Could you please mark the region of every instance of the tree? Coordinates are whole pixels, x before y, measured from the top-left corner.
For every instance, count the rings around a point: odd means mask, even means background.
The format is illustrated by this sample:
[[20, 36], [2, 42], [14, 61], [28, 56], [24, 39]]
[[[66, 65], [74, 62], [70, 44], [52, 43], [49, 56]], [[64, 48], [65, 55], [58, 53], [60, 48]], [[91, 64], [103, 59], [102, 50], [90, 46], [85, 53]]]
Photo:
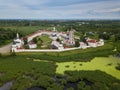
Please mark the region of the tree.
[[55, 40], [58, 42], [60, 42], [60, 39], [58, 38]]
[[115, 37], [115, 41], [116, 41], [120, 40], [120, 34], [116, 34]]
[[79, 40], [75, 41], [75, 47], [79, 47], [80, 45]]
[[27, 43], [28, 45], [27, 38], [24, 38], [24, 42], [25, 46]]
[[110, 39], [110, 35], [108, 34], [99, 34], [99, 38], [101, 39], [108, 40]]
[[85, 82], [84, 81], [80, 81], [77, 86], [78, 86], [78, 88], [79, 90], [83, 90], [85, 87]]
[[37, 43], [37, 38], [33, 38], [33, 42], [36, 43]]
[[75, 89], [71, 87], [66, 90], [73, 90]]

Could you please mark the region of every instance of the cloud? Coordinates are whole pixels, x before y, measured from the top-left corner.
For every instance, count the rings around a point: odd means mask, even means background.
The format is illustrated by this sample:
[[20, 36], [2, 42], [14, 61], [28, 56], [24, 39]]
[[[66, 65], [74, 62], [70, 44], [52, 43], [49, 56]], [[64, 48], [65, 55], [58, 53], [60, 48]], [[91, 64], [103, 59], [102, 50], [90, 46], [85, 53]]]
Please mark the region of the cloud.
[[98, 11], [99, 10], [95, 11], [93, 12], [102, 13], [112, 13], [119, 12], [120, 14], [120, 8], [118, 7], [117, 8], [107, 9], [100, 10]]
[[119, 0], [113, 1], [115, 0], [0, 0], [0, 18], [3, 19], [7, 18], [14, 19], [20, 18], [25, 19], [89, 19], [93, 18], [106, 19], [104, 18], [111, 19], [120, 19], [120, 2]]

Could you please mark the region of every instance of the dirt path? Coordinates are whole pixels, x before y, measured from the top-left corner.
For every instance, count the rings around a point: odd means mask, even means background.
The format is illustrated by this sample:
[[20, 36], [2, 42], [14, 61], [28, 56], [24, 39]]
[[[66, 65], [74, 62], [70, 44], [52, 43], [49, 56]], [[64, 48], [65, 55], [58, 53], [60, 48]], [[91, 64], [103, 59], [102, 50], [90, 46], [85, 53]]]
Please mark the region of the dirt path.
[[5, 53], [9, 53], [10, 52], [12, 43], [9, 44], [2, 47], [0, 47], [0, 53], [4, 54]]

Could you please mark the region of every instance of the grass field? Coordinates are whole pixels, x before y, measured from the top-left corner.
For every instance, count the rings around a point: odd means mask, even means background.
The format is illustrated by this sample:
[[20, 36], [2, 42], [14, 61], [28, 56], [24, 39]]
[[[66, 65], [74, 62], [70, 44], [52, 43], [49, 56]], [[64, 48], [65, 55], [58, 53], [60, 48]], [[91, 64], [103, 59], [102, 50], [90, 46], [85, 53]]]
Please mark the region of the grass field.
[[[89, 62], [75, 62], [73, 59], [72, 62], [61, 62], [52, 61], [45, 59], [38, 59], [30, 58], [30, 57], [26, 55], [27, 56], [21, 56], [17, 55], [19, 56], [8, 56], [0, 57], [0, 86], [1, 86], [7, 82], [10, 81], [14, 81], [13, 85], [11, 88], [11, 90], [24, 90], [27, 88], [38, 86], [38, 87], [51, 88], [50, 90], [57, 90], [55, 89], [52, 88], [63, 88], [64, 87], [63, 83], [62, 85], [56, 84], [53, 77], [60, 74], [63, 76], [64, 76], [64, 71], [77, 71], [75, 70], [82, 71], [86, 71], [86, 75], [85, 78], [89, 79], [88, 77], [92, 78], [93, 81], [94, 79], [95, 78], [88, 75], [87, 76], [87, 72], [92, 71], [91, 74], [96, 74], [96, 70], [100, 70], [105, 72], [108, 74], [97, 73], [98, 77], [97, 75], [96, 78], [102, 78], [102, 82], [104, 78], [105, 78], [109, 80], [113, 83], [114, 81], [117, 82], [119, 81], [120, 77], [120, 70], [119, 72], [116, 68], [115, 70], [115, 66], [117, 66], [117, 63], [120, 63], [120, 59], [119, 59], [112, 57], [106, 58], [108, 57], [102, 57], [96, 58]], [[61, 80], [61, 82], [59, 83], [67, 82], [67, 80]], [[101, 82], [101, 80], [96, 79], [99, 80], [94, 82]], [[65, 90], [63, 89], [57, 89], [60, 90]], [[96, 89], [92, 89], [90, 90], [94, 90]], [[113, 78], [116, 77], [117, 79]], [[75, 75], [77, 75], [76, 72]], [[73, 76], [72, 76], [73, 78], [75, 77]], [[58, 67], [55, 66], [57, 65]], [[99, 76], [102, 75], [101, 77]], [[110, 75], [112, 76], [109, 76]], [[84, 77], [83, 78], [84, 80]], [[111, 78], [113, 79], [110, 79]], [[118, 85], [119, 87], [119, 84]]]
[[[28, 88], [33, 86], [35, 86], [33, 85], [38, 86], [35, 84], [42, 85], [44, 86], [49, 84], [49, 80], [50, 82], [53, 81], [51, 78], [54, 74], [55, 72], [55, 64], [52, 62], [36, 62], [31, 59], [17, 56], [10, 57], [10, 56], [8, 57], [0, 58], [0, 86], [1, 86], [5, 83], [9, 81], [10, 81], [14, 80], [14, 84], [12, 88], [12, 90], [25, 90], [25, 88]], [[43, 81], [45, 82], [41, 82], [38, 84], [39, 81]]]
[[118, 78], [116, 79], [120, 79], [120, 71], [114, 68], [116, 67], [119, 62], [120, 64], [120, 58], [110, 57], [109, 58], [105, 57], [97, 57], [95, 58], [89, 62], [73, 62], [75, 61], [70, 62], [56, 63], [58, 67], [57, 66], [56, 73], [64, 74], [64, 72], [70, 70], [70, 71], [81, 70], [98, 70], [106, 72], [108, 74], [113, 75], [111, 76]]
[[40, 37], [43, 42], [43, 45], [49, 45], [51, 41], [51, 40], [48, 35], [44, 35], [40, 36]]
[[105, 46], [95, 48], [81, 49], [68, 51], [56, 53], [57, 52], [54, 52], [50, 53], [52, 52], [40, 53], [41, 52], [37, 53], [32, 52], [24, 53], [18, 53], [16, 54], [24, 57], [27, 57], [25, 56], [35, 59], [47, 60], [56, 62], [60, 62], [73, 61], [73, 60], [76, 61], [83, 61], [83, 62], [92, 60], [94, 57], [104, 57], [102, 56], [106, 57], [115, 53], [113, 51], [114, 47], [110, 44], [108, 43], [104, 45]]
[[[42, 27], [42, 26], [8, 26], [8, 27], [3, 27], [3, 28], [8, 29], [8, 28], [12, 30], [15, 30], [22, 33], [23, 35], [27, 35], [39, 30], [44, 30], [44, 29], [46, 30], [46, 29], [49, 29], [49, 27]], [[1, 28], [2, 28], [2, 27]]]
[[51, 44], [51, 40], [48, 35], [43, 35], [36, 37], [37, 39], [37, 48], [40, 49], [48, 49], [48, 48]]

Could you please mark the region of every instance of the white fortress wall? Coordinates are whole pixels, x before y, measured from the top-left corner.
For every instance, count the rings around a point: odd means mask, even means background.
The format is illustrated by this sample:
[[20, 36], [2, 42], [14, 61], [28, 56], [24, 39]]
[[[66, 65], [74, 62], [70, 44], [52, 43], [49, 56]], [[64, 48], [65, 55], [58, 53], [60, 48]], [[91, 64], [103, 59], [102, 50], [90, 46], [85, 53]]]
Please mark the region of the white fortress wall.
[[36, 33], [30, 36], [28, 36], [27, 40], [28, 38], [28, 42], [32, 40], [34, 38], [38, 36], [41, 36], [43, 34], [49, 35], [49, 36], [54, 33], [56, 32], [50, 31], [52, 32], [46, 31], [42, 31], [37, 33]]

